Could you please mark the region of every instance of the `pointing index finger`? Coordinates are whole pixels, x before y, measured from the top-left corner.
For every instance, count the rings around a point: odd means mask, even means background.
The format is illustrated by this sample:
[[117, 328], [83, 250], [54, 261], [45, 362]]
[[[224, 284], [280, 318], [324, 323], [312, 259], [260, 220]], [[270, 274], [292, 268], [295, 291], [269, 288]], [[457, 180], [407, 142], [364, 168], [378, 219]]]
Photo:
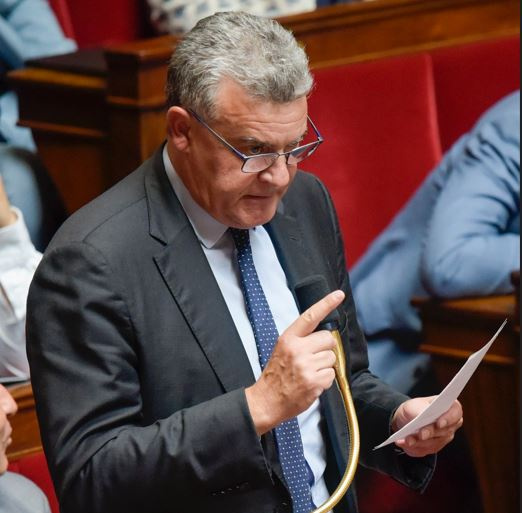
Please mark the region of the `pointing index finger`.
[[341, 290], [337, 290], [330, 293], [314, 304], [300, 315], [284, 332], [287, 334], [303, 337], [312, 333], [326, 316], [341, 304], [344, 299], [345, 295]]

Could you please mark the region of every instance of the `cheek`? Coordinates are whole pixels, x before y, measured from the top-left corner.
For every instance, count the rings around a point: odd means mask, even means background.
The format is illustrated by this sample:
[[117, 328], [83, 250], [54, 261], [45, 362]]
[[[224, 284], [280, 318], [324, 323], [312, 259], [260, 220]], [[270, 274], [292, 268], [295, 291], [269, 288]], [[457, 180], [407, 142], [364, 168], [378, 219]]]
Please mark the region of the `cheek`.
[[231, 159], [226, 155], [222, 155], [220, 152], [216, 152], [215, 156], [211, 156], [203, 155], [194, 168], [194, 172], [195, 182], [198, 184], [199, 192], [209, 196], [219, 195], [232, 190], [237, 186], [238, 180], [236, 179], [237, 175], [242, 173], [233, 168], [238, 166], [234, 161], [230, 162]]
[[214, 169], [214, 174], [207, 182], [207, 191], [209, 195], [210, 203], [215, 207], [228, 208], [234, 208], [240, 201], [242, 197], [251, 186], [253, 180], [255, 180], [255, 176], [242, 173], [234, 161], [231, 166], [229, 162], [228, 167], [222, 166], [219, 168]]
[[292, 182], [296, 175], [298, 170], [298, 165], [291, 165], [287, 166], [289, 177], [289, 184]]
[[213, 174], [215, 189], [224, 193], [228, 193], [231, 195], [240, 194], [249, 189], [256, 178], [256, 176], [252, 174], [246, 174], [241, 171], [241, 162], [232, 155], [222, 159], [215, 168], [214, 175]]

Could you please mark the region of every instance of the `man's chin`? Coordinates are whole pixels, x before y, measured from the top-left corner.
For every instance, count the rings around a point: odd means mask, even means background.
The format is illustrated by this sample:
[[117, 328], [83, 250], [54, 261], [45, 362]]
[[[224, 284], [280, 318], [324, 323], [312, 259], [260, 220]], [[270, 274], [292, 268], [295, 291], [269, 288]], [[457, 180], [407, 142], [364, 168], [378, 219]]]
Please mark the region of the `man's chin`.
[[252, 227], [263, 225], [267, 223], [272, 220], [276, 212], [276, 208], [266, 209], [261, 212], [249, 212], [242, 215], [235, 219], [235, 227], [243, 229], [254, 228]]

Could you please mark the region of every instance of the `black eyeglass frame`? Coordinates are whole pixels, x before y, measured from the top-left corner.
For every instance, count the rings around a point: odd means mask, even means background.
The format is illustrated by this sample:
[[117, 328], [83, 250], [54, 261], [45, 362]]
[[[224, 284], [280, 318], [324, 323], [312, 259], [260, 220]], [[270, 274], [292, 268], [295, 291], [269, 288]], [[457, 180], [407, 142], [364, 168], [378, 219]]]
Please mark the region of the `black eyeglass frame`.
[[[296, 153], [301, 153], [308, 148], [312, 148], [303, 158], [296, 160], [295, 165], [313, 154], [324, 140], [317, 128], [308, 115], [307, 118], [315, 133], [317, 140], [295, 148], [286, 152], [280, 153], [276, 152], [264, 153], [256, 155], [246, 155], [238, 150], [212, 128], [195, 112], [191, 109], [185, 108], [193, 117], [216, 137], [225, 147], [239, 158], [242, 162], [241, 170], [242, 172], [251, 174], [263, 172], [272, 166], [280, 156], [284, 156], [286, 164], [288, 165], [288, 159]], [[253, 159], [262, 159], [272, 158], [271, 163], [262, 169], [254, 171], [249, 171], [244, 169], [246, 164]]]

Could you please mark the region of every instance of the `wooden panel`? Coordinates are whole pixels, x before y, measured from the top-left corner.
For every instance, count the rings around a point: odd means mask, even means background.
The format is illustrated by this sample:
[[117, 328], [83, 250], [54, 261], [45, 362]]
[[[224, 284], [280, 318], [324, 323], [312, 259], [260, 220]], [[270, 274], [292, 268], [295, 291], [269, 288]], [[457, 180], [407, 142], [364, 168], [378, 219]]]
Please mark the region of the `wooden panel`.
[[13, 430], [12, 443], [7, 450], [7, 455], [10, 460], [15, 460], [25, 455], [41, 451], [42, 447], [39, 431], [39, 427], [36, 415], [34, 399], [31, 384], [15, 385], [8, 388], [18, 405], [18, 411], [10, 420]]
[[516, 0], [378, 0], [371, 2], [338, 5], [298, 15], [280, 18], [281, 23], [292, 30], [295, 36], [305, 45], [312, 66], [321, 67], [420, 51], [446, 46], [452, 46], [469, 42], [508, 36], [519, 33], [520, 4]]
[[503, 296], [445, 301], [415, 301], [414, 304], [420, 308], [424, 329], [424, 342], [420, 349], [432, 355], [435, 370], [441, 385], [447, 384], [460, 368], [469, 355], [484, 345], [495, 332], [505, 318], [509, 319], [508, 324], [490, 349], [483, 361], [463, 392], [460, 399], [464, 409], [464, 430], [469, 442], [480, 485], [485, 513], [517, 513], [520, 495], [519, 486], [519, 469], [520, 397], [519, 393], [520, 357], [519, 333], [514, 320], [515, 297]]
[[114, 175], [109, 163], [108, 141], [110, 137], [106, 103], [106, 79], [100, 76], [33, 67], [13, 72], [10, 77], [16, 85], [16, 89], [20, 99], [20, 124], [31, 128], [41, 157], [63, 198], [67, 209], [72, 212], [102, 192], [123, 175]]
[[514, 291], [515, 298], [514, 317], [514, 321], [515, 327], [520, 333], [520, 274], [520, 270], [516, 270], [511, 273], [511, 281], [515, 288], [515, 293]]
[[[39, 125], [35, 133], [35, 139], [42, 159], [47, 165], [50, 175], [61, 193], [66, 207], [69, 212], [74, 211], [107, 189], [120, 178], [124, 176], [115, 174], [121, 168], [116, 165], [111, 169], [111, 152], [107, 150], [108, 146], [108, 136], [104, 135], [90, 137], [81, 133], [53, 131], [53, 126]], [[122, 145], [121, 150], [125, 150]]]

